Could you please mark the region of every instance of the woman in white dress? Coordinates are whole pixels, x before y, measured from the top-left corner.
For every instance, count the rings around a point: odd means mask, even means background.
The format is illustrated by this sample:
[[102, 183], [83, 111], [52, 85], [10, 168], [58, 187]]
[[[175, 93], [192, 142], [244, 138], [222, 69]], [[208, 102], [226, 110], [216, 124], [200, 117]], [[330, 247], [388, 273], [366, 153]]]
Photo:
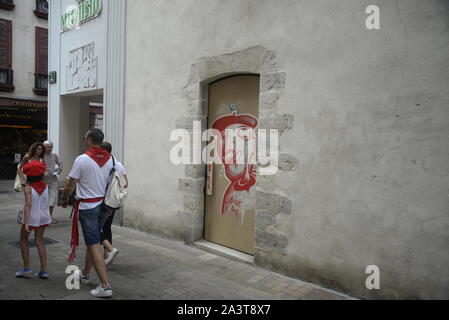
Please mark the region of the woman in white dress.
[[34, 275], [40, 278], [48, 278], [49, 275], [47, 271], [46, 258], [46, 250], [44, 242], [44, 235], [45, 229], [51, 222], [48, 204], [48, 188], [43, 179], [46, 168], [45, 163], [41, 161], [41, 156], [45, 150], [41, 143], [36, 143], [31, 146], [29, 154], [29, 160], [22, 168], [23, 173], [27, 176], [26, 186], [24, 191], [25, 197], [24, 213], [21, 222], [22, 224], [20, 236], [20, 242], [22, 255], [24, 264], [24, 268], [16, 273], [16, 277], [21, 277], [32, 272], [30, 268], [29, 250], [28, 243], [29, 234], [33, 229], [35, 232], [35, 242], [38, 250], [41, 268], [39, 272]]

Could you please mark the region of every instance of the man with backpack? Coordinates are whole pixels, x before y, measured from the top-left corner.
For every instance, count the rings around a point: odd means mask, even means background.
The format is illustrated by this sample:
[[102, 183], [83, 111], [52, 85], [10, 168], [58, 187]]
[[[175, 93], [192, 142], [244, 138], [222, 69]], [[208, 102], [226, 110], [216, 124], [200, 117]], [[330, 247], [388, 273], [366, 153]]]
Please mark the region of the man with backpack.
[[[106, 265], [112, 264], [113, 261], [119, 251], [118, 249], [112, 246], [112, 225], [115, 213], [117, 209], [113, 208], [110, 211], [109, 216], [104, 224], [102, 228], [102, 242], [104, 249], [104, 256]], [[123, 177], [124, 181], [123, 188], [127, 189], [128, 185], [128, 180], [124, 166], [118, 160], [114, 159], [115, 161], [115, 170]], [[100, 146], [107, 151], [112, 155], [112, 145], [108, 142], [104, 141]]]
[[108, 181], [113, 166], [113, 161], [111, 155], [105, 150], [100, 147], [104, 139], [104, 135], [102, 131], [98, 129], [90, 129], [85, 135], [84, 140], [88, 148], [85, 154], [78, 156], [75, 161], [72, 169], [69, 174], [69, 180], [63, 192], [61, 207], [67, 207], [68, 198], [76, 187], [76, 196], [77, 200], [74, 206], [74, 213], [72, 225], [71, 253], [69, 259], [70, 262], [74, 260], [78, 244], [78, 214], [87, 249], [86, 254], [85, 265], [80, 276], [82, 284], [87, 284], [90, 282], [90, 272], [93, 266], [96, 271], [101, 283], [98, 287], [90, 292], [95, 297], [112, 297], [112, 288], [109, 282], [105, 263], [101, 246], [101, 229], [108, 216], [108, 210], [103, 206], [103, 202]]

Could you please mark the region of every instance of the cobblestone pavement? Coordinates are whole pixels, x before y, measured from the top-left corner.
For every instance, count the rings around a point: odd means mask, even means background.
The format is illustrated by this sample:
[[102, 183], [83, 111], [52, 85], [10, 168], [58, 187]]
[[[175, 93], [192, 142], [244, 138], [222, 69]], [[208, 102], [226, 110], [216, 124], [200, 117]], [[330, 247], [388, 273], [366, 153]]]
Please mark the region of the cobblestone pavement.
[[[209, 253], [178, 241], [168, 240], [127, 228], [113, 226], [113, 243], [120, 251], [113, 264], [109, 266], [108, 271], [114, 294], [112, 299], [187, 300], [268, 300], [353, 299], [345, 295], [331, 291], [309, 283], [283, 276], [270, 271]], [[19, 238], [19, 226], [16, 221], [17, 213], [23, 206], [23, 194], [12, 191], [13, 181], [0, 181], [0, 299], [66, 299], [73, 300], [98, 299], [90, 296], [89, 291], [98, 285], [98, 278], [94, 272], [90, 285], [83, 286], [78, 290], [68, 290], [65, 285], [68, 274], [65, 273], [70, 242], [70, 209], [57, 208], [55, 215], [59, 223], [48, 227], [45, 236], [52, 244], [47, 245], [47, 256], [50, 278], [46, 280], [38, 279], [33, 276], [18, 279], [13, 274], [23, 266], [18, 242]], [[39, 261], [36, 247], [31, 247], [30, 251], [31, 267], [34, 273], [39, 271]], [[85, 251], [84, 242], [80, 233], [80, 248], [77, 255], [77, 259], [73, 264], [82, 267]]]

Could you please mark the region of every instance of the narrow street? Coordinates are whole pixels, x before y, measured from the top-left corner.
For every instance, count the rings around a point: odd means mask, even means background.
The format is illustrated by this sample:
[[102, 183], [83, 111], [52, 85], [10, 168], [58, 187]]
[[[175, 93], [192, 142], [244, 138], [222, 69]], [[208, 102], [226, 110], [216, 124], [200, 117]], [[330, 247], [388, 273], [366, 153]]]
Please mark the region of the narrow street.
[[[270, 300], [352, 299], [345, 295], [322, 288], [315, 285], [286, 277], [257, 267], [235, 261], [206, 252], [178, 241], [164, 239], [126, 228], [113, 226], [113, 245], [121, 251], [109, 268], [109, 275], [114, 294], [113, 299], [186, 300]], [[92, 283], [77, 290], [67, 290], [65, 283], [69, 275], [65, 273], [70, 242], [70, 209], [57, 208], [55, 216], [59, 223], [48, 228], [45, 235], [50, 278], [46, 280], [39, 279], [32, 276], [25, 278], [15, 278], [14, 273], [23, 267], [19, 246], [19, 226], [16, 221], [17, 213], [22, 207], [23, 193], [17, 193], [12, 189], [13, 181], [0, 181], [0, 261], [0, 299], [28, 300], [57, 299], [82, 300], [87, 299], [98, 299], [90, 296], [89, 291], [98, 286], [98, 277], [92, 273]], [[39, 271], [39, 261], [37, 251], [34, 245], [30, 248], [31, 266], [34, 273]], [[80, 235], [80, 247], [74, 264], [82, 267], [85, 251], [82, 235]]]

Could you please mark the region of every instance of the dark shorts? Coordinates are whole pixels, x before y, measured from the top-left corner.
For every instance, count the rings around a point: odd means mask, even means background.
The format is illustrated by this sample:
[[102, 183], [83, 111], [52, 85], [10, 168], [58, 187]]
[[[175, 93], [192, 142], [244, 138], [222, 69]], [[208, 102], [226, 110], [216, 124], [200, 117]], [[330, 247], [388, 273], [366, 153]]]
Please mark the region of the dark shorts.
[[108, 211], [103, 209], [103, 207], [101, 204], [96, 207], [92, 209], [84, 210], [79, 210], [79, 220], [81, 225], [84, 238], [86, 246], [92, 246], [101, 243], [101, 231], [104, 223], [108, 217]]

